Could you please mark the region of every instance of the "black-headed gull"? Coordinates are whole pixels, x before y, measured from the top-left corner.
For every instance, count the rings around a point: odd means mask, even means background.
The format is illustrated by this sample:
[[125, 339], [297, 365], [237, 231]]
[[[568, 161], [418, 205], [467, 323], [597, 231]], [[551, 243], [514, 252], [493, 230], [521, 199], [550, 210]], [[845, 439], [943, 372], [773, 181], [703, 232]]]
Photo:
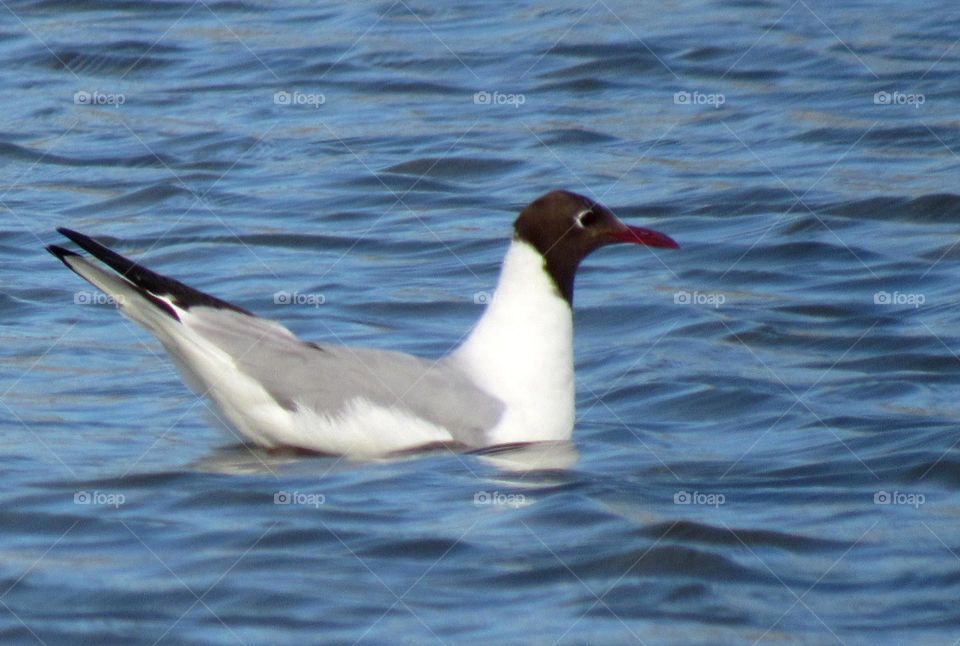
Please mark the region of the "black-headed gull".
[[611, 243], [634, 243], [652, 247], [678, 248], [673, 239], [656, 231], [625, 225], [601, 204], [569, 191], [553, 191], [531, 202], [517, 218], [495, 292], [467, 339], [448, 355], [434, 362], [403, 353], [301, 341], [282, 325], [156, 273], [116, 253], [82, 234], [63, 228], [57, 230], [93, 256], [100, 263], [56, 245], [46, 248], [69, 268], [114, 299], [122, 313], [155, 335], [175, 362], [187, 384], [198, 394], [209, 397], [243, 437], [263, 447], [293, 447], [330, 454], [369, 457], [443, 442], [471, 449], [503, 444], [570, 440], [575, 419], [572, 305], [575, 273], [580, 262], [594, 250]]

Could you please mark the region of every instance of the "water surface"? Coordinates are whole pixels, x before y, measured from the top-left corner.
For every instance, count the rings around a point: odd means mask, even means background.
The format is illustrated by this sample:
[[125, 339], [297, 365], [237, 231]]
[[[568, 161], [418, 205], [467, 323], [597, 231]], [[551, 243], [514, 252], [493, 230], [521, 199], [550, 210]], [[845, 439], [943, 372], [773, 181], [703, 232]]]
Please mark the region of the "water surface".
[[[812, 2], [521, 4], [339, 3], [317, 7], [236, 2], [95, 3], [9, 2], [0, 35], [4, 109], [0, 115], [0, 443], [0, 640], [4, 643], [884, 643], [954, 643], [960, 636], [960, 545], [957, 541], [960, 387], [956, 170], [960, 14], [940, 3]], [[370, 463], [269, 453], [241, 446], [182, 385], [159, 347], [42, 250], [61, 225], [84, 231], [159, 270], [287, 325], [306, 339], [398, 349], [436, 358], [455, 345], [483, 310], [516, 212], [540, 193], [562, 187], [590, 194], [630, 221], [661, 229], [682, 243], [677, 253], [611, 247], [589, 258], [577, 283], [578, 420], [573, 444], [478, 456], [436, 452]], [[277, 291], [300, 295], [294, 305], [274, 302]]]

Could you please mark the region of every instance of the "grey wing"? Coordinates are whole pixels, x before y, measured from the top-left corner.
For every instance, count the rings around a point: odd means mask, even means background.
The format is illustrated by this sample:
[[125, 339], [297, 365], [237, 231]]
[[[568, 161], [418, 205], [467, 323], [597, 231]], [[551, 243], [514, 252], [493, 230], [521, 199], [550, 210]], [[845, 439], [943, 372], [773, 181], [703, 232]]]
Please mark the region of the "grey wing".
[[504, 410], [502, 402], [476, 387], [464, 373], [444, 360], [433, 362], [403, 353], [337, 345], [320, 345], [300, 340], [279, 323], [241, 313], [211, 308], [192, 308], [189, 327], [232, 357], [238, 369], [261, 384], [276, 401], [288, 409], [304, 407], [331, 415], [341, 412], [353, 400], [361, 398], [379, 406], [400, 409], [448, 430], [456, 441], [472, 447], [484, 446], [487, 432], [497, 424]]

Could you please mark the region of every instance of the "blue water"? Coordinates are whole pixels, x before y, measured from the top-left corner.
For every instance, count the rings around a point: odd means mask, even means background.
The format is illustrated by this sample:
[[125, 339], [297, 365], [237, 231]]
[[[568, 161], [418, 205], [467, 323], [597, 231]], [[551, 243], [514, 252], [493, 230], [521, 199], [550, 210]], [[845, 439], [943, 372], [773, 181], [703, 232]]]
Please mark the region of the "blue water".
[[[0, 642], [5, 644], [600, 643], [955, 643], [960, 637], [960, 430], [960, 286], [957, 99], [960, 95], [960, 12], [945, 3], [854, 2], [462, 3], [391, 2], [326, 4], [30, 1], [4, 4], [0, 29], [0, 169]], [[487, 455], [424, 454], [368, 463], [267, 452], [243, 446], [184, 388], [154, 339], [125, 320], [43, 250], [61, 225], [84, 231], [161, 271], [283, 323], [307, 339], [399, 349], [435, 358], [454, 346], [481, 312], [516, 212], [540, 193], [562, 187], [590, 194], [628, 221], [661, 229], [683, 245], [677, 252], [610, 247], [587, 260], [576, 287], [578, 418], [573, 445]], [[274, 302], [277, 291], [299, 294], [297, 305]]]

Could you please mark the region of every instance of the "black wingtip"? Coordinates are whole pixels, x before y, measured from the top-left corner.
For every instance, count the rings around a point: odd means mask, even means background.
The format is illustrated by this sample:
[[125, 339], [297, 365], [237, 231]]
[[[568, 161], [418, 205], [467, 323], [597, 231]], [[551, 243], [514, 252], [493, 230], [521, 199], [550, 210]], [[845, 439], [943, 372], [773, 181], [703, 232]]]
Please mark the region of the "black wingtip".
[[[178, 306], [188, 309], [193, 306], [205, 306], [220, 309], [229, 309], [246, 315], [253, 316], [251, 312], [188, 286], [174, 279], [158, 274], [135, 262], [115, 252], [86, 235], [65, 227], [58, 227], [57, 231], [108, 266], [125, 279], [150, 295], [154, 300], [156, 296], [170, 296]], [[63, 261], [66, 255], [78, 255], [52, 244], [48, 250]], [[164, 308], [176, 317], [172, 308], [164, 304]]]
[[57, 232], [66, 237], [86, 250], [94, 254], [95, 250], [109, 250], [105, 247], [88, 236], [71, 229], [64, 227], [58, 227]]
[[77, 242], [77, 238], [83, 239], [88, 238], [80, 233], [71, 229], [64, 227], [57, 227], [57, 232], [71, 240]]
[[48, 245], [46, 248], [47, 251], [62, 261], [66, 263], [65, 258], [69, 256], [76, 257], [80, 255], [57, 245]]

